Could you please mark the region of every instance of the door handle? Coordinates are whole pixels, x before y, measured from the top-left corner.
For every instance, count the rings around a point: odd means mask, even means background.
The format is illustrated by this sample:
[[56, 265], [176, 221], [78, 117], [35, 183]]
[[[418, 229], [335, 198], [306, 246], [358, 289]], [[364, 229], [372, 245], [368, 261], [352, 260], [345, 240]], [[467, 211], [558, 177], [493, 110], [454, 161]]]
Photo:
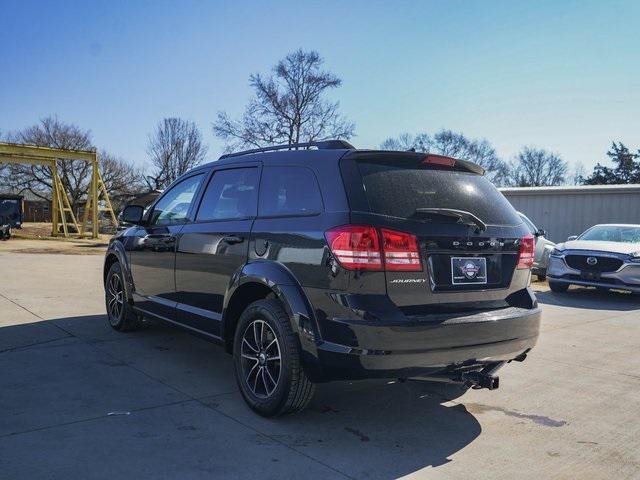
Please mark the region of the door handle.
[[231, 235], [223, 237], [222, 241], [229, 244], [233, 244], [242, 243], [244, 240], [244, 238], [239, 236]]
[[141, 243], [145, 244], [150, 241], [153, 241], [165, 243], [171, 243], [176, 241], [176, 237], [171, 235], [163, 234], [149, 234], [141, 238]]

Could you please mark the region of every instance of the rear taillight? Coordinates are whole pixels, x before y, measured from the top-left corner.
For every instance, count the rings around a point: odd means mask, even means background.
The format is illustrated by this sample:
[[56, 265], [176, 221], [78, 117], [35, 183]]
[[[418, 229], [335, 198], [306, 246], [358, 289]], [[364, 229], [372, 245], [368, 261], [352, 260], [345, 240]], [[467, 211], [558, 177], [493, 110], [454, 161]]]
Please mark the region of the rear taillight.
[[422, 270], [416, 236], [412, 234], [382, 228], [381, 230], [384, 261], [386, 270], [391, 271], [418, 271]]
[[325, 237], [334, 256], [343, 267], [350, 270], [382, 270], [382, 261], [380, 251], [379, 239], [377, 231], [374, 227], [370, 226], [352, 225], [344, 225], [346, 226], [337, 227], [326, 232]]
[[518, 257], [517, 269], [531, 269], [533, 265], [534, 261], [534, 238], [532, 234], [528, 234], [520, 239], [520, 243]]
[[[346, 225], [331, 229], [325, 233], [326, 240], [334, 256], [343, 267], [349, 270], [372, 270], [379, 271], [385, 269], [391, 271], [418, 271], [422, 270], [416, 237], [411, 234], [388, 229], [381, 229], [379, 234], [377, 227], [360, 225]], [[378, 240], [382, 238], [382, 246]]]

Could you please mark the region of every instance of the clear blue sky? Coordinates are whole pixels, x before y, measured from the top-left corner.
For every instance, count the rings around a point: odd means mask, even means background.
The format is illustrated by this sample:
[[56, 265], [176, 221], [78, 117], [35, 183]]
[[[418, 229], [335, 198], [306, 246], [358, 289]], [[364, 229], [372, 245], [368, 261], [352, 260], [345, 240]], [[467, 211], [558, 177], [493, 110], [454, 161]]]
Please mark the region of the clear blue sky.
[[24, 127], [51, 113], [92, 131], [95, 144], [131, 161], [145, 163], [147, 136], [163, 116], [178, 116], [195, 121], [203, 131], [212, 159], [220, 152], [221, 143], [212, 136], [210, 124], [219, 109], [238, 115], [249, 97], [248, 76], [254, 72], [264, 72], [287, 53], [299, 47], [319, 50], [328, 68], [343, 78], [343, 86], [332, 95], [341, 102], [343, 112], [356, 123], [356, 147], [377, 147], [387, 137], [406, 132], [435, 131], [443, 127], [490, 140], [503, 158], [510, 158], [525, 144], [547, 148], [588, 167], [603, 159], [611, 139], [622, 140], [634, 148], [640, 147], [640, 1], [465, 1], [233, 2], [49, 1], [3, 0], [0, 9], [0, 130], [4, 132]]

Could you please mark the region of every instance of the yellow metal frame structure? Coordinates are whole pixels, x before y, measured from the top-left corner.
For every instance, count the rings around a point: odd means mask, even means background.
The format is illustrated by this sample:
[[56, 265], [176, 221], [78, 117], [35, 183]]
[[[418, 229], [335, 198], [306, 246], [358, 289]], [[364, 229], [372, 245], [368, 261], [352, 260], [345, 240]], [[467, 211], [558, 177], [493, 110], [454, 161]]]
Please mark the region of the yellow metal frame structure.
[[[99, 170], [97, 154], [95, 150], [90, 151], [78, 150], [57, 149], [30, 145], [16, 144], [0, 142], [0, 163], [12, 163], [38, 165], [50, 167], [52, 178], [52, 236], [58, 236], [60, 224], [65, 238], [70, 236], [70, 226], [73, 226], [80, 236], [86, 235], [88, 225], [92, 226], [91, 238], [98, 238], [99, 230], [99, 211], [109, 212], [114, 225], [117, 226], [117, 220], [105, 186]], [[84, 211], [82, 224], [79, 225], [58, 173], [58, 161], [72, 161], [74, 160], [87, 162], [92, 164], [92, 175]], [[100, 195], [106, 207], [99, 207]]]

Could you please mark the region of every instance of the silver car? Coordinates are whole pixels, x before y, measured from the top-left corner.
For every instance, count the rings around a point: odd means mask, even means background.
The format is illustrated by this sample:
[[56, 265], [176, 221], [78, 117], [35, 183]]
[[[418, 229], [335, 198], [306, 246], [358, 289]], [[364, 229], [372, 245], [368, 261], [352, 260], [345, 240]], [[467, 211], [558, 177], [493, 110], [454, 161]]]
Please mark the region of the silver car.
[[567, 242], [557, 245], [551, 254], [548, 272], [549, 284], [552, 291], [557, 292], [565, 292], [571, 284], [595, 287], [602, 290], [617, 289], [635, 292], [640, 292], [640, 225], [616, 224], [600, 224], [592, 227], [578, 237], [569, 237]]
[[555, 243], [547, 239], [545, 230], [537, 228], [533, 222], [525, 215], [521, 212], [517, 212], [535, 239], [534, 262], [532, 270], [532, 273], [537, 276], [538, 280], [543, 281], [545, 280], [549, 263], [549, 257], [555, 246]]

